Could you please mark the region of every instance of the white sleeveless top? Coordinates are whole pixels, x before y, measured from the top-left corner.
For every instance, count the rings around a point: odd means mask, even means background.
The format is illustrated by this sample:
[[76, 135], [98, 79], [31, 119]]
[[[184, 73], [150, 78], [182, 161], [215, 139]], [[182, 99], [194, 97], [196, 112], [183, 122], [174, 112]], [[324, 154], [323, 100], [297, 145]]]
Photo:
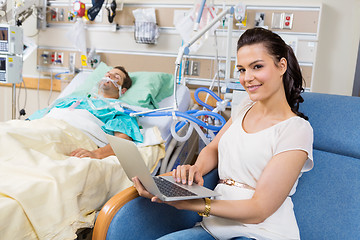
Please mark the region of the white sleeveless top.
[[[313, 166], [312, 146], [313, 142], [313, 131], [308, 121], [296, 116], [290, 118], [268, 128], [255, 133], [246, 133], [242, 127], [242, 121], [247, 111], [255, 104], [248, 98], [240, 104], [235, 106], [232, 116], [232, 124], [219, 141], [219, 162], [218, 166], [219, 176], [221, 179], [230, 178], [255, 188], [260, 177], [266, 165], [273, 156], [282, 152], [292, 150], [302, 150], [308, 153], [308, 158], [301, 172], [305, 172], [311, 170]], [[278, 210], [263, 222], [259, 224], [243, 224], [237, 221], [215, 216], [211, 216], [203, 219], [201, 225], [215, 237], [219, 239], [228, 239], [239, 236], [243, 236], [258, 239], [300, 239], [299, 232], [293, 209], [293, 204], [291, 198], [287, 198]], [[250, 199], [255, 191], [249, 189], [230, 186], [223, 184], [218, 184], [215, 190], [222, 195], [214, 199], [233, 200]], [[290, 193], [290, 196], [294, 194], [297, 186], [297, 180]]]

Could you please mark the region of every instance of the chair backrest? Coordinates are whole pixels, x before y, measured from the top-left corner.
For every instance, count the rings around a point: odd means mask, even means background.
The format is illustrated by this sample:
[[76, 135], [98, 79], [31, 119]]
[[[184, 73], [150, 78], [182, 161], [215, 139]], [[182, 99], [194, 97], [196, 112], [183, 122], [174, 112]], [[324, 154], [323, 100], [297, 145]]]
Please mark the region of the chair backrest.
[[300, 111], [307, 115], [314, 131], [314, 169], [307, 173], [304, 173], [300, 179], [297, 191], [293, 197], [295, 212], [299, 227], [302, 239], [358, 239], [360, 235], [360, 98], [354, 97], [325, 94], [315, 93], [303, 93], [304, 102], [300, 106]]

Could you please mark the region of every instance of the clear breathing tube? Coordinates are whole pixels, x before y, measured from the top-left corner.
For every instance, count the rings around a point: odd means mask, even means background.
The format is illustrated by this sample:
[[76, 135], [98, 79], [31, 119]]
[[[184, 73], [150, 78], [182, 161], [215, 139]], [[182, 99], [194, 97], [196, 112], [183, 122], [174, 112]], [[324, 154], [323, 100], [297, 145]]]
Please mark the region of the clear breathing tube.
[[[171, 126], [170, 130], [173, 136], [177, 141], [182, 142], [188, 140], [192, 133], [195, 128], [199, 135], [206, 145], [211, 142], [209, 140], [214, 138], [216, 133], [223, 127], [226, 121], [221, 115], [216, 112], [211, 111], [195, 110], [190, 110], [186, 112], [174, 111], [169, 111], [145, 112], [138, 114], [138, 112], [132, 110], [124, 109], [124, 113], [126, 113], [132, 116], [157, 117], [166, 116], [173, 117], [174, 120]], [[201, 88], [200, 90], [195, 92], [195, 98], [200, 104], [204, 104], [209, 110], [214, 110], [214, 108], [204, 103], [198, 98], [197, 94], [201, 91], [205, 91], [212, 95], [218, 102], [223, 100], [214, 93], [206, 88]], [[180, 136], [176, 133], [187, 124], [189, 124], [186, 134], [184, 136]], [[198, 118], [210, 118], [214, 119], [211, 122], [215, 123], [215, 125], [203, 121]], [[201, 128], [206, 129], [206, 135], [202, 130]]]
[[[194, 128], [197, 132], [206, 145], [210, 142], [209, 137], [213, 138], [218, 131], [222, 128], [226, 121], [220, 114], [208, 111], [191, 110], [186, 112], [174, 111], [164, 111], [154, 112], [139, 114], [139, 116], [150, 117], [155, 117], [168, 116], [173, 117], [174, 121], [171, 126], [170, 130], [174, 138], [180, 142], [184, 142], [190, 137]], [[210, 124], [198, 119], [198, 117], [211, 117], [218, 121], [212, 121], [220, 124], [214, 125]], [[182, 137], [177, 134], [178, 131], [188, 123], [190, 124], [186, 134]], [[124, 109], [124, 112], [131, 116], [135, 111]], [[208, 130], [209, 136], [206, 136], [201, 129], [201, 127]]]
[[[173, 136], [177, 141], [182, 142], [187, 141], [195, 128], [200, 137], [206, 145], [210, 143], [210, 139], [214, 138], [216, 133], [223, 127], [226, 121], [221, 115], [217, 113], [212, 111], [196, 110], [191, 110], [184, 112], [179, 111], [175, 110], [165, 111], [156, 111], [142, 112], [130, 109], [128, 105], [123, 103], [117, 102], [111, 102], [99, 95], [94, 93], [87, 95], [86, 99], [90, 107], [94, 110], [100, 110], [108, 108], [114, 108], [131, 116], [150, 117], [158, 117], [167, 116], [173, 118], [173, 122], [170, 130]], [[205, 88], [195, 91], [195, 99], [201, 104], [205, 104], [208, 109], [213, 110], [214, 108], [204, 103], [198, 98], [197, 94], [201, 91], [208, 91], [214, 98], [219, 101], [223, 101], [215, 93]], [[92, 96], [102, 100], [106, 103], [106, 106], [100, 107], [96, 107], [93, 103], [91, 99]], [[187, 124], [189, 124], [186, 134], [184, 136], [180, 136], [176, 133]], [[203, 121], [198, 118], [209, 119], [207, 118], [211, 118], [214, 120], [207, 122]], [[206, 136], [202, 129], [200, 128], [206, 129]], [[209, 122], [215, 123], [214, 125]]]

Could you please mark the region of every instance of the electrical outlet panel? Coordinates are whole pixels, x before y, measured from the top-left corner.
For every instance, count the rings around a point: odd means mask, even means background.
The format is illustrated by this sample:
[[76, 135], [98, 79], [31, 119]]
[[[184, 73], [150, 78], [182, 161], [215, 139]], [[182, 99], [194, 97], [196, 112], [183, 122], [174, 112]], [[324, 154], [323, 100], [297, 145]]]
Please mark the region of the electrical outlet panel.
[[200, 74], [200, 62], [196, 61], [192, 61], [191, 64], [191, 75], [194, 76], [199, 76]]
[[62, 65], [64, 60], [64, 53], [62, 52], [57, 52], [57, 57], [56, 55], [55, 63], [58, 64]]
[[50, 20], [53, 21], [58, 21], [58, 9], [56, 8], [51, 8], [50, 11]]
[[283, 26], [284, 29], [290, 29], [292, 28], [293, 18], [293, 14], [291, 13], [284, 13], [284, 17]]
[[273, 13], [272, 16], [272, 21], [271, 28], [274, 29], [292, 29], [293, 19], [293, 13]]
[[55, 52], [51, 52], [51, 64], [54, 64], [57, 57], [57, 53]]
[[[51, 61], [48, 63], [51, 64], [62, 65], [64, 60], [64, 53], [62, 52], [51, 52], [50, 57]], [[44, 61], [43, 63], [45, 64]]]
[[48, 51], [44, 51], [40, 56], [41, 61], [40, 59], [40, 61], [41, 65], [45, 65], [50, 64], [50, 53]]

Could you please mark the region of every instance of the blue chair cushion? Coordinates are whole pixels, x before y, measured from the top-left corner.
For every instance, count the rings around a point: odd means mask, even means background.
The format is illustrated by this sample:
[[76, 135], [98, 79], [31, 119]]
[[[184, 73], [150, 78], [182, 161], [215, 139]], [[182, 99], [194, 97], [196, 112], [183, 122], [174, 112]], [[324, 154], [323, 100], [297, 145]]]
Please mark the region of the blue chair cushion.
[[343, 156], [318, 150], [314, 150], [315, 166], [310, 172], [306, 173], [300, 178], [296, 193], [293, 195], [294, 208], [300, 231], [301, 239], [348, 239], [359, 239], [360, 231], [360, 159]]
[[[353, 157], [360, 158], [360, 148], [359, 144], [360, 134], [360, 113], [360, 97], [355, 97], [336, 95], [317, 93], [312, 93], [306, 92], [302, 94], [304, 102], [300, 104], [299, 110], [309, 117], [309, 121], [313, 128], [314, 132], [314, 149], [317, 149], [342, 155]], [[316, 160], [314, 157], [315, 163], [316, 165]]]

